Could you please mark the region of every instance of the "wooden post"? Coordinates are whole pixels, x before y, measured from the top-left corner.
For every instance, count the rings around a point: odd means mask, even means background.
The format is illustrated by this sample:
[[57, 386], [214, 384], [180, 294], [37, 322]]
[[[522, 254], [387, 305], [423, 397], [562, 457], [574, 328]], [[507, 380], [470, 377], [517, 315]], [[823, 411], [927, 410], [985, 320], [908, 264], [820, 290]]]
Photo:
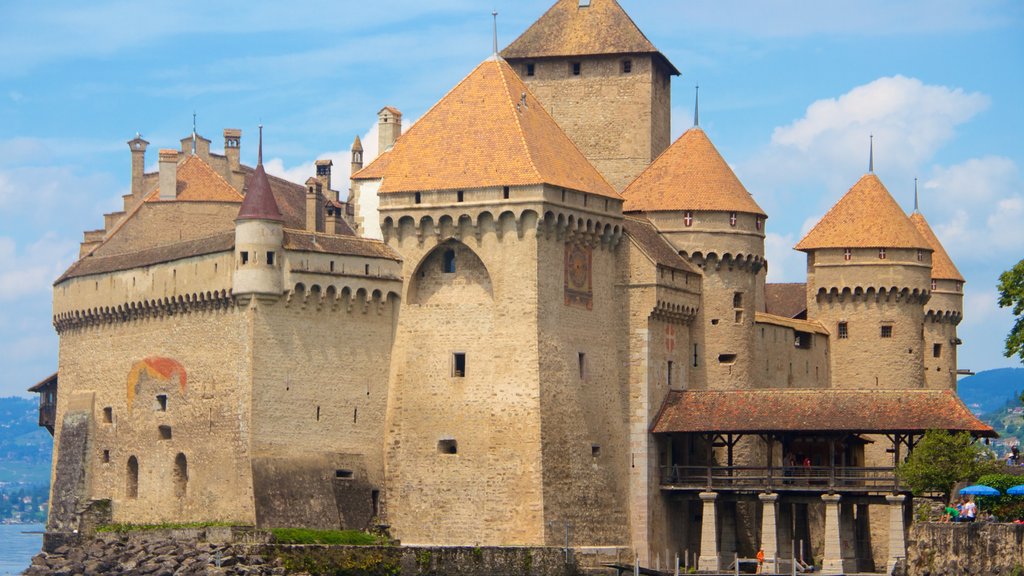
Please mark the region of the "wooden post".
[[898, 493], [900, 489], [898, 474], [895, 473], [900, 463], [901, 457], [900, 447], [901, 449], [901, 444], [900, 435], [894, 435], [895, 440], [894, 445], [894, 460], [893, 464], [894, 482], [894, 492]]
[[773, 454], [774, 442], [771, 434], [766, 434], [764, 438], [767, 444], [767, 480], [768, 488], [773, 489]]

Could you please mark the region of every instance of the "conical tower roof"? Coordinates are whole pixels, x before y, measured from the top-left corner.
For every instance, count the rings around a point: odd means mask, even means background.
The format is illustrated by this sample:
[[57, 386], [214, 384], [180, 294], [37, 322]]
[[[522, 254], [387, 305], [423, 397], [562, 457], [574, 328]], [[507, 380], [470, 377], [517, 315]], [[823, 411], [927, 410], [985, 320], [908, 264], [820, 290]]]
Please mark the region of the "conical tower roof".
[[428, 190], [445, 190], [502, 186], [547, 184], [613, 198], [621, 198], [615, 190], [588, 161], [503, 59], [493, 56], [481, 64], [399, 138], [389, 154], [380, 194]]
[[642, 211], [646, 212], [691, 210], [741, 212], [767, 216], [739, 180], [702, 129], [695, 127], [687, 131], [628, 186], [623, 193], [625, 200], [624, 211]]
[[591, 0], [586, 7], [578, 0], [558, 0], [547, 12], [500, 53], [504, 58], [519, 59], [615, 54], [655, 54], [666, 64], [672, 74], [678, 75], [679, 71], [666, 59], [640, 30], [616, 0]]
[[356, 134], [353, 144], [352, 143], [351, 151], [363, 151], [363, 147], [361, 143], [360, 137]]
[[932, 259], [932, 278], [939, 280], [953, 280], [961, 282], [965, 281], [925, 218], [920, 212], [916, 211], [910, 215], [910, 219], [918, 231], [928, 242], [933, 250]]
[[843, 196], [796, 246], [797, 250], [805, 251], [824, 248], [914, 248], [932, 250], [931, 246], [916, 228], [876, 175], [870, 173], [865, 175]]
[[247, 189], [238, 214], [235, 221], [250, 220], [261, 220], [285, 222], [272, 191], [270, 183], [262, 163], [262, 128], [261, 126], [257, 167], [247, 183]]

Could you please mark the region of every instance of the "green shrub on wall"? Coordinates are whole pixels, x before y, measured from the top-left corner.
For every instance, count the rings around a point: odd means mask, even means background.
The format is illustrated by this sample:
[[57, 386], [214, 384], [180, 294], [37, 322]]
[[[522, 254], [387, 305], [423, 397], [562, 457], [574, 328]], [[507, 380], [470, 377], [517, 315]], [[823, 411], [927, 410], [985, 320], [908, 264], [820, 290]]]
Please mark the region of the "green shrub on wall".
[[986, 475], [979, 478], [978, 483], [997, 489], [1005, 495], [997, 497], [976, 497], [980, 513], [989, 512], [993, 514], [1001, 521], [1012, 521], [1018, 519], [1024, 519], [1024, 496], [1010, 496], [1005, 494], [1008, 489], [1014, 486], [1024, 484], [1024, 476], [1020, 476], [1003, 473]]

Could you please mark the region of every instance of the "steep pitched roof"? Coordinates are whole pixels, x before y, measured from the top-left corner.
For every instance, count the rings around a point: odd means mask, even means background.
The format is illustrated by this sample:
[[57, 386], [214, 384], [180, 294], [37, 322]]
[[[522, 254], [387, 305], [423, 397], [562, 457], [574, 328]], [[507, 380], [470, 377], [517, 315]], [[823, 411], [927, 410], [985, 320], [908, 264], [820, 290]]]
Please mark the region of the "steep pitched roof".
[[235, 235], [233, 231], [218, 233], [212, 236], [125, 253], [108, 256], [94, 256], [88, 255], [78, 260], [61, 276], [54, 282], [55, 286], [68, 279], [85, 276], [149, 266], [181, 259], [233, 250]]
[[700, 269], [691, 264], [679, 254], [657, 230], [651, 222], [645, 218], [640, 218], [628, 216], [623, 220], [624, 228], [628, 236], [641, 250], [646, 255], [657, 264], [691, 273], [697, 275], [702, 275]]
[[910, 217], [918, 232], [926, 239], [933, 249], [932, 260], [932, 279], [952, 280], [964, 282], [964, 278], [960, 273], [923, 215], [919, 212], [915, 211]]
[[363, 147], [361, 143], [360, 136], [356, 135], [353, 143], [351, 149], [351, 151], [363, 151]]
[[381, 153], [368, 165], [351, 176], [352, 180], [374, 180], [383, 178], [391, 157], [390, 149]]
[[243, 196], [208, 164], [198, 156], [192, 155], [177, 167], [177, 197], [171, 200], [160, 198], [160, 191], [158, 187], [147, 197], [146, 202], [193, 201], [242, 202]]
[[702, 129], [695, 127], [688, 130], [631, 183], [623, 192], [625, 200], [624, 211], [662, 211], [695, 210], [741, 212], [767, 216], [739, 180]]
[[767, 283], [765, 287], [765, 305], [767, 313], [788, 318], [796, 318], [801, 315], [805, 315], [807, 306], [805, 283]]
[[504, 58], [513, 59], [618, 54], [657, 54], [675, 76], [680, 72], [663, 56], [640, 30], [616, 0], [591, 0], [588, 6], [580, 6], [579, 0], [558, 0], [547, 12], [500, 53]]
[[906, 248], [931, 249], [930, 244], [921, 235], [876, 175], [870, 172], [864, 176], [835, 204], [795, 248], [804, 251], [825, 248]]
[[503, 59], [492, 57], [482, 63], [429, 111], [397, 141], [391, 152], [380, 193], [477, 188], [495, 186], [548, 184], [617, 199], [621, 197], [576, 147]]
[[263, 220], [284, 222], [284, 219], [272, 192], [269, 180], [264, 170], [262, 163], [260, 163], [247, 183], [247, 190], [236, 220]]

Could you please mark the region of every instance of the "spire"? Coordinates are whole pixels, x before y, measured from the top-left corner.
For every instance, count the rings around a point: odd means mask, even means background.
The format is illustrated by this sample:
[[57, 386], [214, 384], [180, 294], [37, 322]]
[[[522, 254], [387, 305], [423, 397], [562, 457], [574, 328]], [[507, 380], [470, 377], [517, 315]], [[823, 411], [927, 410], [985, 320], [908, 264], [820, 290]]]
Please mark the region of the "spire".
[[259, 141], [258, 164], [247, 184], [247, 189], [241, 206], [236, 221], [249, 220], [263, 220], [283, 223], [284, 220], [273, 193], [262, 162], [262, 123], [259, 127], [260, 132]]
[[694, 122], [694, 127], [699, 127], [699, 85], [695, 85], [695, 101]]
[[869, 149], [869, 173], [874, 173], [873, 154], [873, 133], [868, 137], [870, 138]]
[[259, 124], [259, 132], [258, 155], [258, 166], [262, 166], [262, 135], [263, 125]]
[[494, 21], [493, 30], [493, 54], [496, 55], [498, 54], [498, 46], [497, 23], [497, 19], [498, 13], [496, 10], [492, 10], [492, 16]]
[[196, 130], [196, 113], [194, 110], [193, 114], [192, 147], [192, 156], [196, 155], [196, 141], [197, 137]]
[[919, 202], [918, 183], [918, 179], [919, 178], [915, 177], [914, 182], [915, 183], [914, 190], [914, 211], [915, 213], [919, 212]]

